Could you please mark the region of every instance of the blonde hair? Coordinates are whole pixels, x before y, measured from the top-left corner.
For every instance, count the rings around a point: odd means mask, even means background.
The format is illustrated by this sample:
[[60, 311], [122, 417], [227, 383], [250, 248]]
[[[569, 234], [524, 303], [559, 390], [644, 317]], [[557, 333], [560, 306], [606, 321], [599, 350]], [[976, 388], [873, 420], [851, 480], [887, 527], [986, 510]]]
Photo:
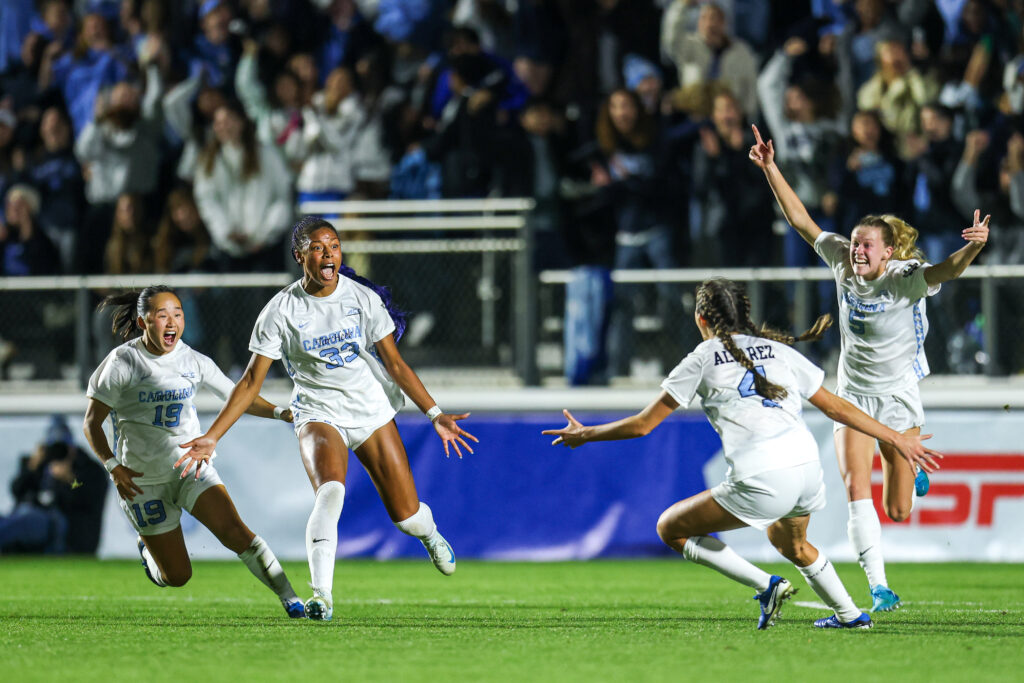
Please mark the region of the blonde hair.
[[858, 222], [857, 227], [871, 227], [878, 228], [882, 235], [883, 242], [888, 246], [893, 247], [892, 260], [904, 260], [917, 259], [922, 261], [926, 260], [923, 252], [916, 244], [919, 234], [917, 230], [897, 216], [889, 214], [878, 215], [867, 215]]

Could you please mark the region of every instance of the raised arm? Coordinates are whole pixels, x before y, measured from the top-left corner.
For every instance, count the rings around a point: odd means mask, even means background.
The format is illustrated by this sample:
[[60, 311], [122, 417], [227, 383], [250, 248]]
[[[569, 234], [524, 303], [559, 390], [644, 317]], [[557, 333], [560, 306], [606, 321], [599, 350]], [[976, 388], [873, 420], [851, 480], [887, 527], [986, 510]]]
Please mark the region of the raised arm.
[[454, 447], [457, 454], [461, 459], [460, 444], [472, 454], [473, 451], [463, 437], [478, 443], [478, 439], [461, 428], [456, 422], [468, 417], [470, 413], [458, 414], [444, 414], [439, 408], [417, 375], [404, 360], [399, 352], [391, 334], [375, 342], [375, 349], [389, 375], [421, 411], [429, 417], [443, 442], [446, 458], [449, 454], [449, 444]]
[[921, 442], [932, 435], [910, 435], [902, 434], [878, 422], [851, 403], [822, 387], [809, 398], [809, 402], [824, 413], [829, 418], [895, 447], [912, 466], [919, 466], [928, 473], [940, 469], [934, 458], [943, 458], [941, 454], [925, 447]]
[[787, 221], [812, 246], [822, 231], [810, 216], [805, 207], [783, 176], [774, 162], [774, 149], [771, 139], [764, 143], [756, 126], [752, 126], [756, 141], [750, 150], [748, 156], [763, 172]]
[[593, 441], [623, 440], [642, 437], [648, 434], [669, 416], [680, 404], [668, 393], [663, 391], [660, 395], [639, 413], [617, 421], [593, 426], [584, 426], [574, 418], [568, 410], [562, 410], [569, 424], [564, 428], [556, 430], [544, 430], [541, 434], [557, 436], [552, 445], [564, 444], [572, 449]]
[[974, 220], [973, 225], [962, 230], [962, 238], [967, 241], [966, 245], [952, 254], [939, 264], [927, 268], [924, 272], [924, 278], [926, 283], [931, 286], [950, 281], [959, 277], [980, 252], [986, 243], [988, 239], [990, 215], [986, 215], [984, 220], [980, 220], [980, 210], [976, 209], [974, 213]]
[[116, 457], [110, 447], [102, 426], [104, 421], [111, 411], [111, 407], [93, 398], [89, 398], [83, 425], [83, 431], [86, 439], [93, 451], [110, 474], [119, 495], [126, 500], [132, 500], [136, 493], [140, 494], [144, 491], [132, 480], [142, 474], [119, 464], [115, 465], [110, 461], [117, 462]]
[[248, 365], [212, 424], [205, 434], [180, 445], [180, 447], [190, 449], [175, 462], [175, 469], [185, 463], [181, 475], [182, 479], [188, 475], [193, 465], [197, 466], [194, 475], [198, 478], [202, 464], [211, 458], [217, 443], [243, 413], [247, 411], [257, 398], [263, 382], [272, 363], [273, 359], [254, 353]]

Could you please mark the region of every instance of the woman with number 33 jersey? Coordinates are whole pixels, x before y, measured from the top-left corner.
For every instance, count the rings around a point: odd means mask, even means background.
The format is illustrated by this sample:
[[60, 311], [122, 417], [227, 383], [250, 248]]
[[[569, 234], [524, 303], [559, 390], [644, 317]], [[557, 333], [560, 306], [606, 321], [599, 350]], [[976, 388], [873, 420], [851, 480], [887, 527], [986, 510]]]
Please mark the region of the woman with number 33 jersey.
[[[980, 221], [980, 211], [976, 210], [973, 224], [961, 231], [966, 244], [937, 265], [928, 264], [916, 244], [918, 232], [895, 215], [866, 216], [853, 229], [849, 239], [820, 229], [775, 165], [772, 140], [764, 141], [754, 126], [756, 142], [749, 151], [749, 159], [763, 171], [789, 224], [810, 244], [833, 272], [838, 290], [841, 343], [837, 393], [879, 421], [903, 434], [920, 434], [925, 419], [917, 383], [930, 373], [923, 345], [929, 327], [925, 311], [925, 297], [937, 294], [942, 283], [958, 278], [987, 243], [989, 216]], [[890, 611], [899, 607], [901, 600], [888, 586], [881, 549], [881, 526], [872, 502], [871, 474], [876, 439], [838, 423], [834, 427], [834, 440], [841, 473], [846, 484], [849, 507], [848, 533], [868, 580], [873, 603], [872, 611]], [[930, 481], [923, 470], [916, 471], [887, 444], [880, 444], [883, 475], [883, 509], [897, 523], [910, 517], [914, 493], [926, 495]]]
[[[158, 586], [183, 586], [191, 577], [192, 569], [180, 524], [181, 509], [187, 510], [226, 546], [237, 554], [255, 576], [277, 594], [290, 617], [303, 618], [303, 607], [269, 546], [243, 523], [215, 469], [209, 464], [200, 476], [184, 479], [173, 469], [181, 453], [180, 444], [202, 432], [192, 401], [197, 389], [206, 386], [225, 399], [233, 385], [209, 358], [180, 341], [186, 322], [179, 297], [167, 286], [150, 286], [141, 291], [109, 296], [99, 306], [113, 308], [114, 331], [130, 341], [112, 350], [92, 375], [87, 389], [88, 403], [84, 424], [85, 437], [114, 480], [123, 510], [139, 534], [138, 547], [147, 576]], [[245, 407], [253, 415], [290, 421], [291, 411], [276, 407], [256, 395]], [[113, 424], [113, 451], [102, 428], [108, 414]]]
[[251, 361], [208, 433], [186, 444], [192, 447], [178, 462], [200, 465], [211, 456], [215, 445], [257, 395], [273, 360], [282, 359], [294, 385], [291, 403], [300, 453], [316, 497], [305, 533], [313, 596], [304, 606], [309, 619], [330, 620], [333, 612], [332, 593], [338, 522], [343, 505], [349, 448], [354, 451], [375, 485], [396, 528], [422, 541], [437, 569], [447, 576], [455, 572], [455, 558], [450, 546], [439, 533], [429, 507], [420, 502], [404, 448], [393, 418], [404, 401], [402, 390], [431, 419], [447, 454], [452, 446], [461, 458], [461, 446], [472, 452], [465, 439], [476, 440], [455, 422], [469, 416], [444, 414], [400, 354], [395, 343], [405, 327], [404, 316], [391, 306], [390, 292], [357, 275], [343, 263], [339, 238], [332, 224], [311, 215], [299, 221], [292, 230], [292, 255], [303, 268], [303, 278], [279, 292], [260, 313], [250, 340]]

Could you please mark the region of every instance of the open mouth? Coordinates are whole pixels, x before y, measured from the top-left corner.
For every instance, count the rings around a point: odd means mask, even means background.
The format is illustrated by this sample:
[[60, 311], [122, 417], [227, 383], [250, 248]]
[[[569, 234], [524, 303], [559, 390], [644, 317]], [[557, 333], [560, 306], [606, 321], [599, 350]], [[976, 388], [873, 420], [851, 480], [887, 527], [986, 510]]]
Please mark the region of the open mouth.
[[162, 337], [163, 341], [165, 345], [172, 345], [175, 341], [177, 337], [177, 333], [174, 331], [165, 331]]
[[852, 262], [856, 265], [868, 265], [868, 259], [864, 257], [855, 257]]
[[326, 281], [333, 279], [336, 269], [334, 263], [329, 263], [325, 264], [322, 264], [319, 271], [323, 280]]

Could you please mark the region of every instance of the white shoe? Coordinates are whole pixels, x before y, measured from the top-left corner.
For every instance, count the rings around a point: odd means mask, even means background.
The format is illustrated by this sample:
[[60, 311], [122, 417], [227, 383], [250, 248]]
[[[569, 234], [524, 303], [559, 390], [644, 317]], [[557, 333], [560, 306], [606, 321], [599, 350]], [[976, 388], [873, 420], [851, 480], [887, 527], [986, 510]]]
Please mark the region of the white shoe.
[[315, 591], [313, 596], [304, 604], [304, 610], [306, 618], [312, 620], [331, 621], [333, 613], [333, 605], [331, 599]]
[[456, 567], [456, 561], [453, 550], [449, 544], [436, 530], [433, 537], [423, 542], [433, 563], [442, 574], [449, 576], [455, 573]]

